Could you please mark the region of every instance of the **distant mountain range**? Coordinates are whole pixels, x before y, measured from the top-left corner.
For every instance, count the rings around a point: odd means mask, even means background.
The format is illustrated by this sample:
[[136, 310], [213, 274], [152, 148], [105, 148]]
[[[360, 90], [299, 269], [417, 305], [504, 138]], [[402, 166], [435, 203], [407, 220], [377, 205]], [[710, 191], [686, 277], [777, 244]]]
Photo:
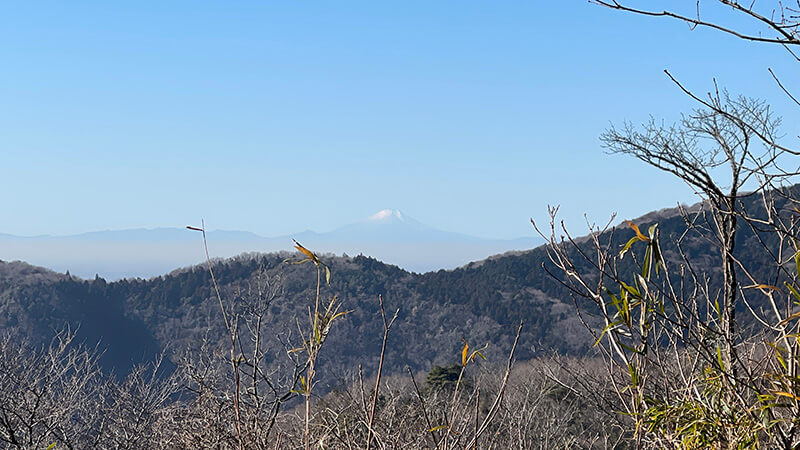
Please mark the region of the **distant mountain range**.
[[[485, 239], [436, 229], [425, 225], [397, 210], [385, 209], [364, 220], [324, 233], [305, 231], [286, 236], [264, 237], [250, 232], [220, 230], [207, 232], [209, 250], [212, 257], [224, 258], [248, 252], [272, 252], [292, 250], [292, 238], [320, 253], [327, 253], [370, 256], [413, 272], [424, 272], [441, 269], [450, 269], [503, 252], [534, 248], [542, 243], [542, 239], [533, 236], [510, 240]], [[175, 269], [199, 263], [206, 259], [199, 233], [177, 228], [136, 229], [101, 231], [65, 236], [36, 236], [28, 237], [0, 234], [0, 259], [8, 261], [19, 260], [85, 278], [93, 278], [97, 275], [108, 280], [139, 277], [144, 278], [165, 274]]]

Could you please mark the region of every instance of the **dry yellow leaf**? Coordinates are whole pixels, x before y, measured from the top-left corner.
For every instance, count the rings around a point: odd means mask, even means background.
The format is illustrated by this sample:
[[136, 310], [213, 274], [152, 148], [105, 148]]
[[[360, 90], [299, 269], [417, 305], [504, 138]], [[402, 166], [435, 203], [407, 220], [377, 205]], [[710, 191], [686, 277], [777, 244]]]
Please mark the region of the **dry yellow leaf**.
[[641, 241], [645, 241], [646, 242], [650, 240], [649, 238], [642, 234], [638, 226], [631, 221], [626, 221], [627, 225], [634, 230], [637, 236]]

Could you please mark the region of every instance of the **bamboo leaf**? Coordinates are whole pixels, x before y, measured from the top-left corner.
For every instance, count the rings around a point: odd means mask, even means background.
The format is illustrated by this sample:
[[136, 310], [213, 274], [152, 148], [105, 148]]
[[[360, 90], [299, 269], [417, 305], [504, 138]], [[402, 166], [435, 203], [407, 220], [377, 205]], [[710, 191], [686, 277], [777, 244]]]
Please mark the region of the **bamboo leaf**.
[[352, 310], [348, 310], [346, 311], [342, 311], [335, 314], [331, 317], [330, 321], [332, 321], [337, 318], [348, 314], [352, 312]]
[[776, 358], [780, 364], [783, 369], [785, 370], [788, 368], [786, 363], [780, 351], [777, 351], [775, 354]]
[[631, 346], [620, 342], [619, 345], [625, 349], [626, 350], [630, 351], [631, 353], [638, 354], [643, 354], [643, 352]]
[[619, 256], [620, 258], [624, 257], [625, 253], [627, 253], [627, 252], [635, 242], [639, 241], [638, 237], [635, 236], [629, 240], [624, 246], [622, 250], [620, 251]]
[[629, 374], [631, 378], [631, 381], [634, 386], [638, 385], [639, 379], [637, 371], [633, 365], [629, 364], [628, 363]]
[[780, 291], [780, 288], [776, 286], [764, 284], [756, 284], [752, 285], [744, 286], [743, 289], [759, 289], [763, 291], [766, 290]]
[[785, 325], [789, 323], [790, 321], [795, 319], [800, 318], [800, 312], [796, 312], [787, 317], [778, 324], [781, 325]]
[[794, 260], [795, 258], [796, 270], [799, 277], [800, 275], [800, 250], [799, 250], [795, 253]]
[[778, 391], [780, 392], [775, 392], [775, 395], [786, 397], [799, 401], [800, 401], [800, 397], [792, 393], [788, 392], [784, 392]]
[[292, 260], [290, 259], [286, 259], [288, 260], [284, 260], [284, 262], [293, 265], [299, 265], [304, 264], [310, 262], [314, 262], [308, 259], [305, 259], [297, 261]]
[[647, 297], [648, 296], [648, 292], [647, 281], [645, 277], [637, 274], [637, 280], [643, 293], [643, 297]]
[[656, 276], [660, 273], [663, 263], [660, 251], [660, 248], [657, 241], [653, 241], [653, 258], [655, 262], [655, 266]]
[[308, 257], [308, 259], [318, 265], [320, 262], [316, 255], [312, 252], [300, 244], [300, 243], [293, 239], [295, 246], [296, 249]]
[[635, 297], [640, 299], [641, 295], [639, 291], [633, 287], [632, 287], [621, 281], [620, 280], [620, 285], [627, 291]]
[[634, 230], [639, 240], [643, 241], [644, 242], [648, 242], [651, 240], [643, 234], [642, 234], [638, 226], [631, 221], [626, 221], [627, 225]]
[[650, 239], [653, 240], [655, 239], [655, 235], [657, 227], [657, 224], [654, 224], [650, 226], [648, 230], [648, 234]]
[[785, 282], [785, 286], [789, 289], [794, 297], [799, 301], [800, 301], [800, 292], [797, 291], [789, 282]]
[[620, 300], [618, 298], [614, 293], [604, 287], [603, 289], [604, 289], [607, 295], [611, 298], [611, 302], [610, 304], [614, 306], [618, 309], [619, 309]]
[[600, 335], [595, 342], [593, 346], [597, 346], [603, 337], [608, 331], [613, 329], [615, 327], [624, 323], [626, 323], [622, 320], [618, 320], [610, 323], [602, 330]]
[[475, 362], [477, 356], [484, 360], [486, 360], [485, 356], [482, 353], [483, 350], [487, 349], [489, 344], [487, 343], [482, 347], [473, 351], [470, 355], [469, 358], [470, 361]]

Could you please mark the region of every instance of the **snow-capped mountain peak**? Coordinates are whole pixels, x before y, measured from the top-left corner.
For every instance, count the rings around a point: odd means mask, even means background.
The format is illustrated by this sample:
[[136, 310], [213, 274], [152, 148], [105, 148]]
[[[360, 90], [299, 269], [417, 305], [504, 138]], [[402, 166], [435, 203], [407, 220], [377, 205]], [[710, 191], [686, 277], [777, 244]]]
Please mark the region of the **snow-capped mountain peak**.
[[366, 220], [372, 222], [378, 222], [405, 221], [405, 217], [401, 211], [396, 209], [384, 209], [372, 215]]

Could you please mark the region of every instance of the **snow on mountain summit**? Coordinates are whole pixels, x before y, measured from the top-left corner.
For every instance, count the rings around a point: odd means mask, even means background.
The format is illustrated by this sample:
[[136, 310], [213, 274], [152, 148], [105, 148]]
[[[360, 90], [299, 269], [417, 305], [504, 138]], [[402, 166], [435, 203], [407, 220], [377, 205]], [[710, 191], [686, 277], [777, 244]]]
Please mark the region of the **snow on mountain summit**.
[[358, 228], [363, 230], [365, 226], [370, 229], [381, 230], [380, 232], [390, 232], [394, 233], [402, 231], [418, 233], [423, 231], [428, 232], [434, 230], [429, 227], [409, 216], [405, 214], [399, 209], [383, 209], [370, 216], [366, 219], [354, 224], [343, 227], [339, 230], [348, 228], [353, 229]]
[[403, 214], [400, 210], [392, 209], [384, 209], [379, 211], [368, 218], [367, 220], [371, 222], [385, 222], [397, 220], [401, 221], [405, 221], [405, 218]]

